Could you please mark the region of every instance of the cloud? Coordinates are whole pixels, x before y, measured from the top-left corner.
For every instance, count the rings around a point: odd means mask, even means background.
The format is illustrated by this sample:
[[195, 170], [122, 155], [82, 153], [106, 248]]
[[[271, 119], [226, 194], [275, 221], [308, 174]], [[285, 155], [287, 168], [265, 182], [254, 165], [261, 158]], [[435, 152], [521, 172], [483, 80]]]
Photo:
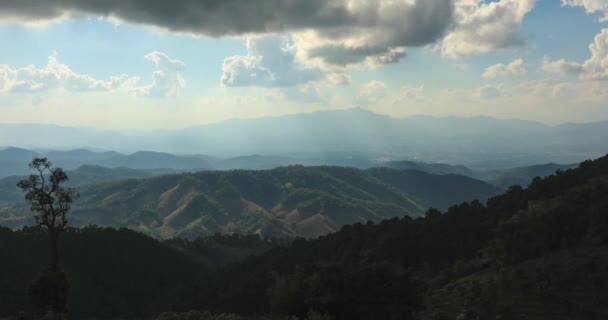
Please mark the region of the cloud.
[[156, 98], [176, 97], [180, 89], [184, 88], [186, 84], [183, 74], [185, 68], [185, 64], [178, 60], [173, 59], [164, 53], [158, 51], [154, 51], [144, 56], [145, 59], [152, 62], [156, 65], [157, 69], [153, 74], [153, 79], [152, 84], [135, 89], [138, 95]]
[[404, 56], [405, 47], [416, 47], [431, 44], [441, 38], [452, 24], [454, 0], [308, 0], [304, 1], [284, 0], [176, 0], [172, 1], [116, 0], [36, 0], [30, 1], [8, 0], [0, 2], [0, 19], [25, 23], [37, 22], [64, 17], [100, 16], [130, 23], [153, 26], [170, 31], [217, 37], [226, 36], [242, 36], [285, 33], [298, 33], [313, 34], [306, 43], [299, 43], [298, 47], [312, 59], [328, 65], [343, 65], [354, 64], [368, 60], [379, 64], [396, 62]]
[[398, 102], [403, 101], [407, 101], [422, 102], [427, 100], [428, 99], [426, 95], [425, 94], [425, 89], [424, 85], [422, 85], [415, 87], [411, 87], [405, 86], [400, 89], [398, 98], [397, 100]]
[[598, 13], [603, 14], [603, 17], [600, 17], [599, 22], [608, 22], [608, 2], [604, 0], [561, 0], [562, 6], [569, 6], [573, 7], [577, 6], [579, 7], [583, 7], [588, 14], [593, 14]]
[[[53, 20], [86, 16], [94, 16], [121, 22], [147, 25], [174, 32], [216, 37], [231, 36], [267, 36], [271, 34], [292, 34], [292, 48], [287, 51], [266, 51], [288, 63], [292, 52], [299, 64], [311, 69], [315, 68], [333, 72], [341, 68], [365, 65], [376, 66], [398, 62], [406, 56], [406, 48], [426, 46], [441, 42], [442, 53], [450, 58], [482, 53], [523, 43], [517, 34], [525, 15], [533, 8], [535, 0], [501, 0], [487, 3], [481, 0], [311, 0], [304, 1], [284, 0], [176, 0], [172, 1], [116, 0], [34, 0], [30, 1], [8, 0], [0, 2], [0, 20], [23, 23], [42, 23]], [[287, 78], [273, 80], [272, 76], [280, 76], [281, 69], [252, 52], [247, 55], [228, 57], [224, 63], [223, 84], [235, 86], [261, 82], [256, 77], [262, 77], [266, 86], [283, 86]]]
[[441, 44], [441, 52], [448, 57], [455, 58], [470, 55], [485, 53], [498, 49], [521, 45], [524, 41], [518, 36], [524, 17], [535, 7], [535, 0], [504, 0], [489, 2], [485, 2], [481, 0], [455, 0], [454, 29], [446, 35]]
[[394, 63], [405, 57], [406, 47], [417, 47], [432, 44], [441, 39], [451, 25], [453, 9], [452, 0], [401, 1], [385, 0], [372, 0], [368, 1], [358, 0], [347, 1], [341, 0], [333, 2], [346, 4], [350, 13], [357, 17], [358, 24], [346, 25], [329, 29], [314, 27], [294, 32], [293, 36], [299, 60], [316, 66], [325, 70], [366, 64], [372, 66]]
[[565, 59], [561, 59], [553, 61], [548, 58], [549, 57], [544, 57], [542, 61], [541, 70], [549, 73], [564, 74], [562, 75], [572, 74], [579, 75], [582, 71], [582, 65], [577, 62], [566, 61]]
[[583, 71], [581, 75], [583, 79], [594, 80], [608, 80], [608, 29], [603, 29], [599, 34], [594, 37], [594, 42], [589, 45], [589, 49], [591, 53], [591, 57], [582, 64]]
[[594, 42], [589, 45], [589, 49], [591, 53], [591, 57], [583, 63], [573, 62], [562, 59], [552, 61], [548, 58], [544, 57], [542, 64], [541, 69], [547, 72], [565, 74], [579, 74], [581, 79], [586, 80], [608, 80], [608, 29], [603, 29], [599, 34], [594, 37]]
[[549, 99], [553, 99], [554, 101], [565, 102], [571, 103], [576, 103], [581, 106], [585, 104], [596, 103], [604, 104], [608, 96], [608, 87], [604, 84], [598, 81], [592, 81], [566, 82], [553, 79], [551, 80], [537, 80], [520, 83], [509, 90], [512, 96], [516, 96], [525, 97], [534, 101], [537, 105], [541, 105]]
[[342, 72], [336, 72], [332, 73], [328, 73], [326, 76], [326, 80], [330, 85], [337, 86], [341, 86], [350, 84], [351, 80], [351, 78], [349, 74]]
[[296, 61], [293, 44], [289, 37], [271, 35], [267, 36], [251, 36], [246, 39], [247, 56], [233, 56], [225, 58], [222, 67], [223, 73], [220, 80], [222, 84], [230, 87], [243, 86], [278, 87], [283, 87], [301, 84], [314, 80], [321, 79], [324, 75], [320, 70], [303, 66]]
[[79, 74], [75, 72], [68, 66], [59, 62], [57, 57], [57, 53], [54, 53], [48, 58], [46, 67], [40, 68], [30, 65], [20, 68], [15, 68], [8, 65], [0, 65], [0, 92], [25, 93], [35, 93], [42, 92], [54, 89], [63, 89], [68, 91], [79, 92], [95, 91], [100, 92], [109, 91], [120, 88], [126, 85], [135, 83], [139, 79], [129, 77], [125, 74], [113, 77], [109, 81], [99, 80], [87, 74]]
[[372, 80], [359, 86], [358, 92], [353, 102], [356, 106], [366, 106], [376, 104], [382, 99], [388, 95], [388, 90], [387, 86], [384, 82], [377, 80]]
[[487, 100], [491, 100], [499, 98], [505, 95], [504, 85], [500, 84], [498, 85], [486, 85], [479, 88], [473, 92], [473, 97], [479, 99]]
[[[247, 55], [226, 57], [220, 82], [227, 86], [289, 87], [325, 78], [335, 84], [347, 83], [346, 69], [379, 66], [398, 62], [405, 57], [407, 48], [439, 44], [445, 56], [457, 57], [488, 52], [492, 50], [521, 44], [522, 40], [517, 35], [524, 17], [534, 6], [536, 0], [503, 0], [488, 2], [480, 0], [259, 0], [178, 0], [170, 1], [150, 0], [33, 0], [29, 1], [8, 0], [0, 2], [0, 20], [20, 23], [37, 24], [60, 19], [94, 17], [127, 23], [146, 25], [174, 32], [213, 37], [238, 36], [247, 37]], [[143, 88], [138, 94], [150, 96], [174, 96], [182, 86], [183, 79], [178, 71], [155, 72], [154, 80], [156, 84], [147, 91]], [[288, 39], [277, 35], [288, 34]]]
[[487, 79], [491, 79], [495, 78], [499, 76], [513, 76], [522, 75], [526, 73], [526, 68], [523, 59], [519, 58], [508, 64], [497, 64], [486, 68], [482, 76]]
[[451, 0], [400, 1], [386, 0], [310, 0], [304, 1], [282, 0], [261, 0], [257, 1], [243, 0], [176, 0], [172, 1], [116, 0], [35, 0], [31, 1], [13, 0], [0, 1], [0, 18], [12, 21], [43, 21], [68, 16], [90, 15], [107, 17], [133, 23], [156, 26], [167, 30], [213, 36], [242, 35], [254, 33], [276, 33], [312, 29], [329, 30], [337, 36], [347, 33], [353, 28], [389, 28], [393, 36], [415, 44], [427, 43], [427, 39], [439, 36], [449, 24], [451, 8]]
[[271, 0], [256, 1], [242, 0], [178, 0], [172, 1], [148, 0], [35, 0], [31, 1], [13, 0], [0, 1], [1, 17], [15, 21], [43, 21], [66, 16], [90, 15], [116, 18], [126, 22], [156, 26], [167, 30], [213, 36], [240, 35], [251, 33], [279, 32], [293, 29], [317, 26], [329, 27], [356, 23], [357, 17], [350, 13], [345, 1], [310, 0], [306, 1]]
[[352, 103], [356, 106], [361, 107], [372, 107], [378, 109], [391, 108], [395, 106], [401, 107], [405, 106], [420, 105], [429, 101], [429, 99], [425, 93], [425, 89], [424, 85], [414, 86], [404, 86], [394, 89], [390, 88], [386, 83], [378, 80], [373, 80], [359, 86], [356, 96], [352, 99]]
[[45, 67], [37, 68], [33, 65], [17, 68], [5, 64], [0, 66], [0, 93], [40, 93], [52, 90], [64, 90], [74, 92], [134, 92], [141, 96], [160, 97], [175, 96], [179, 88], [183, 87], [185, 82], [181, 74], [184, 66], [182, 62], [172, 59], [163, 53], [156, 51], [145, 56], [146, 59], [156, 64], [157, 69], [153, 74], [153, 80], [151, 84], [142, 86], [138, 85], [140, 78], [122, 74], [112, 77], [108, 80], [99, 80], [87, 74], [76, 73], [67, 65], [59, 62], [57, 53], [53, 53], [48, 59]]
[[285, 100], [301, 104], [306, 104], [329, 105], [330, 99], [323, 91], [321, 86], [317, 83], [307, 83], [301, 85], [292, 87], [284, 88], [280, 89], [279, 95], [281, 100]]

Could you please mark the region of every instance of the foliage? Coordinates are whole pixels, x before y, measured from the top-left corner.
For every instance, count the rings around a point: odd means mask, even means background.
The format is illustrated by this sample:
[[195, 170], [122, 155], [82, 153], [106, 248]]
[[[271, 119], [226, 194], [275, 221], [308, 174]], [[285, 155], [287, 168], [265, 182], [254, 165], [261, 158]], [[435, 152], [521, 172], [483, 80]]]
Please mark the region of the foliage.
[[30, 208], [34, 213], [34, 217], [36, 224], [49, 232], [52, 252], [52, 260], [50, 272], [59, 272], [58, 237], [64, 230], [68, 223], [67, 215], [71, 208], [73, 201], [79, 197], [74, 189], [68, 188], [64, 188], [63, 184], [69, 179], [66, 173], [60, 168], [53, 168], [52, 163], [45, 158], [34, 158], [28, 167], [36, 172], [27, 178], [18, 182], [17, 185], [25, 194], [25, 200], [30, 204]]
[[68, 180], [68, 175], [60, 168], [53, 168], [52, 163], [45, 158], [36, 158], [29, 164], [29, 168], [37, 172], [27, 178], [18, 182], [17, 185], [25, 194], [25, 199], [30, 205], [31, 211], [35, 212], [35, 219], [37, 224], [45, 228], [51, 232], [59, 232], [65, 228], [68, 222], [66, 215], [70, 211], [73, 200], [79, 196], [74, 189], [66, 189], [61, 185]]

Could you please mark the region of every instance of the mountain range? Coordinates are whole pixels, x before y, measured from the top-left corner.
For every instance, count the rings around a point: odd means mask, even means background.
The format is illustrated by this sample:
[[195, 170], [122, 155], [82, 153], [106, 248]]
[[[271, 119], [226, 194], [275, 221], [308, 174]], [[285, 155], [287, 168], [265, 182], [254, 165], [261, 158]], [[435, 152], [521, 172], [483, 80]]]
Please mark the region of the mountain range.
[[379, 158], [406, 159], [425, 162], [459, 163], [477, 170], [498, 169], [549, 162], [575, 163], [602, 155], [608, 138], [608, 122], [603, 122], [549, 126], [538, 122], [522, 120], [502, 120], [486, 117], [473, 117], [469, 118], [416, 116], [401, 119], [377, 114], [361, 109], [347, 109], [251, 119], [234, 119], [217, 123], [181, 129], [136, 131], [116, 131], [34, 124], [0, 124], [0, 145], [46, 150], [53, 149], [77, 149], [83, 147], [118, 151], [128, 153], [143, 150], [181, 154], [204, 154], [222, 158], [249, 155], [262, 155], [304, 159], [320, 159], [338, 154], [344, 159], [350, 157], [371, 160]]
[[462, 175], [485, 181], [502, 188], [507, 188], [511, 185], [526, 185], [536, 176], [544, 177], [557, 171], [575, 167], [576, 163], [564, 165], [552, 163], [501, 169], [475, 170], [465, 166], [442, 163], [431, 163], [409, 160], [394, 160], [378, 158], [374, 159], [368, 154], [331, 153], [319, 158], [302, 158], [279, 156], [254, 155], [225, 158], [200, 155], [184, 156], [158, 152], [140, 151], [130, 154], [124, 154], [112, 151], [94, 151], [86, 149], [63, 150], [52, 150], [44, 152], [12, 147], [0, 150], [0, 179], [9, 176], [22, 176], [28, 173], [27, 164], [34, 157], [49, 157], [56, 166], [69, 170], [79, 185], [124, 178], [147, 177], [160, 174], [207, 170], [223, 170], [242, 169], [259, 170], [291, 165], [302, 165], [313, 166], [324, 165], [362, 168], [385, 167], [416, 170], [434, 174], [451, 174]]
[[[608, 156], [533, 181], [526, 187], [514, 187], [484, 203], [473, 201], [451, 206], [445, 211], [427, 210], [422, 217], [405, 216], [376, 223], [357, 223], [343, 227], [340, 231], [317, 239], [299, 239], [283, 242], [269, 242], [256, 236], [217, 236], [195, 240], [177, 239], [161, 241], [130, 230], [98, 227], [70, 228], [62, 235], [61, 253], [70, 284], [69, 302], [70, 316], [76, 319], [115, 319], [196, 320], [339, 319], [403, 319], [407, 320], [480, 319], [601, 320], [608, 318], [608, 278]], [[32, 227], [15, 230], [0, 227], [0, 251], [7, 262], [0, 266], [0, 302], [0, 317], [11, 319], [38, 319], [27, 301], [26, 289], [48, 259], [48, 236], [44, 229]], [[152, 185], [168, 187], [177, 181], [203, 191], [201, 183], [222, 180], [254, 198], [271, 190], [274, 183], [259, 184], [269, 179], [281, 181], [284, 174], [300, 178], [289, 182], [311, 186], [334, 178], [354, 183], [354, 169], [324, 167], [312, 168], [295, 167], [266, 171], [183, 174], [133, 181], [124, 189], [115, 184], [118, 199], [103, 192], [99, 197], [110, 203], [129, 204], [126, 188], [133, 188], [128, 195], [145, 201], [145, 194], [156, 196]], [[361, 177], [375, 177], [382, 171], [399, 181], [394, 169], [369, 169]], [[348, 194], [359, 192], [334, 181], [328, 188], [338, 187]], [[379, 189], [387, 198], [396, 194]], [[365, 187], [372, 196], [375, 188]], [[255, 186], [248, 190], [240, 184]], [[407, 175], [412, 171], [400, 170]]]

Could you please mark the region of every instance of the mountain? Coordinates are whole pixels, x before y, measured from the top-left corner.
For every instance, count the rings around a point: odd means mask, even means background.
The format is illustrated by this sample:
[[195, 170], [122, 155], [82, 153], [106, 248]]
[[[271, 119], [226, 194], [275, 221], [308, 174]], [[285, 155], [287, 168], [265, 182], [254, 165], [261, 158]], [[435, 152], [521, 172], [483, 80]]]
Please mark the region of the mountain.
[[[75, 318], [120, 319], [237, 319], [241, 320], [294, 319], [322, 319], [399, 319], [408, 320], [475, 319], [598, 320], [607, 319], [608, 278], [608, 160], [607, 156], [534, 181], [526, 188], [516, 186], [488, 200], [486, 205], [476, 201], [451, 206], [446, 211], [429, 210], [419, 219], [406, 216], [375, 223], [358, 223], [344, 227], [338, 232], [312, 240], [298, 239], [278, 246], [255, 237], [221, 236], [191, 241], [177, 239], [162, 242], [132, 231], [93, 227], [67, 230], [61, 244], [64, 267], [70, 279], [70, 316]], [[43, 230], [29, 227], [19, 231], [0, 228], [0, 254], [9, 262], [0, 265], [0, 316], [14, 315], [25, 309], [17, 318], [29, 320], [25, 289], [47, 260], [47, 236]], [[259, 172], [255, 176], [223, 179], [249, 184]], [[347, 181], [354, 181], [350, 170], [334, 173]], [[301, 174], [303, 182], [312, 180], [312, 176]], [[334, 168], [309, 168], [326, 172]], [[272, 173], [278, 180], [281, 173]]]
[[[183, 172], [181, 170], [169, 169], [157, 169], [141, 170], [122, 167], [110, 168], [92, 165], [82, 165], [76, 169], [67, 171], [69, 179], [66, 185], [72, 187], [81, 187], [85, 185], [93, 184], [112, 181], [116, 181], [140, 178], [144, 178], [166, 174]], [[17, 202], [23, 199], [23, 192], [15, 185], [26, 176], [8, 176], [0, 179], [0, 202]]]
[[[76, 149], [72, 150], [51, 150], [42, 154], [49, 159], [51, 159], [54, 164], [65, 169], [72, 169], [77, 168], [83, 165], [99, 165], [103, 163], [107, 164], [111, 164], [112, 160], [121, 158], [123, 155], [117, 152], [111, 151], [107, 151], [97, 152], [86, 149]], [[115, 167], [119, 165], [111, 165]]]
[[565, 170], [574, 168], [578, 166], [574, 164], [570, 165], [565, 165], [550, 163], [546, 164], [520, 167], [503, 170], [495, 170], [484, 172], [479, 174], [480, 179], [504, 189], [514, 185], [526, 186], [531, 183], [534, 178], [538, 177], [543, 178], [552, 174], [559, 170], [563, 171]]
[[[375, 221], [404, 216], [420, 217], [428, 207], [444, 209], [455, 203], [476, 199], [483, 201], [500, 192], [498, 188], [471, 178], [453, 175], [434, 175], [416, 171], [385, 168], [376, 168], [365, 170], [341, 167], [318, 167], [288, 166], [270, 170], [248, 171], [243, 170], [213, 171], [167, 175], [137, 180], [125, 180], [79, 187], [81, 198], [75, 205], [71, 223], [78, 226], [91, 224], [131, 228], [162, 238], [168, 238], [176, 236], [190, 238], [218, 233], [260, 234], [266, 237], [315, 237], [337, 231], [344, 225], [359, 222]], [[0, 223], [14, 227], [27, 223], [27, 208], [14, 203], [0, 208]]]
[[[237, 119], [181, 129], [137, 131], [107, 131], [83, 128], [70, 128], [37, 124], [21, 125], [0, 124], [0, 145], [50, 149], [95, 148], [131, 153], [140, 150], [180, 154], [205, 154], [223, 158], [247, 155], [261, 155], [303, 159], [308, 158], [322, 159], [328, 155], [339, 153], [366, 161], [373, 161], [378, 158], [409, 159], [422, 162], [463, 164], [475, 170], [504, 169], [512, 167], [548, 162], [573, 163], [601, 156], [605, 150], [604, 141], [608, 141], [608, 122], [604, 122], [550, 126], [538, 122], [521, 120], [500, 120], [488, 117], [473, 117], [469, 118], [417, 116], [405, 118], [393, 118], [360, 109], [348, 109], [249, 119]], [[364, 152], [370, 156], [360, 157]], [[43, 132], [35, 135], [31, 132]]]
[[[336, 319], [383, 319], [390, 318], [423, 320], [460, 318], [507, 319], [514, 314], [542, 320], [555, 319], [604, 319], [608, 311], [603, 303], [606, 297], [608, 257], [608, 226], [604, 214], [608, 206], [608, 156], [536, 181], [527, 188], [515, 187], [489, 200], [487, 206], [475, 201], [451, 207], [445, 213], [429, 210], [424, 218], [414, 219], [407, 217], [385, 221], [379, 224], [356, 224], [331, 235], [315, 240], [297, 240], [287, 247], [279, 247], [217, 270], [206, 269], [197, 256], [197, 252], [208, 252], [205, 248], [173, 242], [164, 244], [130, 231], [93, 228], [69, 231], [64, 240], [65, 264], [73, 283], [72, 311], [80, 317], [111, 317], [130, 312], [135, 319], [168, 310], [209, 310], [220, 313], [292, 315], [301, 316], [312, 310], [331, 315]], [[39, 231], [27, 229], [19, 232], [0, 229], [0, 251], [13, 263], [0, 266], [9, 277], [2, 278], [0, 310], [15, 313], [26, 304], [19, 292], [36, 273], [35, 266], [43, 264], [44, 238]], [[22, 254], [26, 248], [33, 254], [27, 258]], [[183, 319], [174, 314], [171, 319]]]
[[416, 199], [418, 203], [422, 205], [426, 208], [447, 209], [449, 206], [459, 204], [464, 201], [478, 200], [484, 202], [490, 197], [503, 190], [495, 187], [489, 188], [487, 183], [465, 176], [453, 174], [440, 175], [414, 170], [398, 170], [383, 168], [373, 168], [367, 170], [375, 177], [388, 184], [395, 187]]
[[597, 160], [584, 162], [578, 167], [535, 181], [527, 188], [515, 187], [483, 204], [476, 201], [455, 206], [444, 212], [429, 210], [423, 219], [400, 218], [373, 224], [346, 226], [339, 232], [311, 241], [295, 241], [289, 248], [278, 248], [207, 276], [206, 288], [192, 296], [186, 291], [175, 295], [175, 299], [202, 309], [243, 314], [281, 314], [303, 317], [309, 309], [328, 314], [337, 319], [404, 319], [415, 320], [456, 319], [510, 319], [569, 320], [606, 319], [608, 309], [603, 301], [607, 298], [608, 278], [608, 156]]
[[234, 157], [221, 158], [204, 155], [176, 155], [162, 152], [144, 151], [139, 151], [129, 154], [124, 154], [112, 151], [93, 151], [86, 149], [36, 151], [12, 147], [0, 150], [0, 178], [8, 176], [23, 175], [28, 173], [27, 164], [35, 157], [46, 157], [52, 161], [55, 166], [68, 170], [73, 170], [82, 166], [92, 166], [112, 168], [127, 168], [140, 170], [179, 171], [214, 170], [249, 169], [259, 170], [291, 165], [306, 165], [310, 166], [319, 165], [350, 166], [365, 168], [377, 166], [381, 163], [369, 159], [374, 156], [370, 154], [330, 152], [319, 157], [312, 157], [305, 155], [279, 156], [265, 155], [249, 155]]
[[98, 162], [102, 165], [113, 167], [126, 167], [136, 169], [160, 169], [164, 168], [179, 169], [183, 170], [188, 169], [201, 169], [208, 168], [209, 166], [208, 162], [199, 157], [193, 156], [178, 156], [166, 153], [147, 151], [139, 151], [132, 154], [115, 156], [105, 161]]
[[479, 174], [473, 170], [461, 165], [452, 165], [440, 163], [428, 163], [416, 161], [400, 160], [402, 161], [392, 161], [384, 163], [382, 165], [393, 168], [414, 170], [421, 171], [433, 174], [451, 174], [462, 175], [471, 177], [475, 177]]
[[61, 167], [67, 170], [73, 170], [82, 166], [90, 166], [114, 168], [125, 168], [143, 170], [157, 170], [161, 172], [169, 172], [190, 171], [206, 169], [210, 168], [216, 162], [215, 158], [203, 156], [193, 156], [175, 155], [166, 153], [147, 151], [140, 151], [130, 154], [123, 154], [111, 151], [96, 152], [85, 149], [79, 149], [63, 151], [64, 150], [52, 150], [44, 152], [37, 152], [25, 149], [10, 147], [0, 151], [0, 178], [10, 176], [21, 176], [29, 173], [27, 169], [27, 164], [35, 157], [48, 157], [56, 167]]
[[569, 169], [576, 168], [579, 164], [571, 164], [567, 165], [551, 163], [517, 167], [513, 168], [482, 171], [473, 170], [465, 166], [459, 165], [452, 165], [440, 163], [427, 163], [415, 161], [404, 160], [400, 161], [391, 161], [381, 163], [377, 165], [395, 168], [416, 170], [434, 174], [453, 174], [466, 176], [478, 179], [489, 183], [503, 189], [507, 189], [511, 186], [517, 185], [522, 186], [526, 186], [532, 182], [534, 178], [538, 177], [543, 178], [553, 174], [559, 170], [563, 171]]
[[29, 150], [18, 148], [12, 147], [0, 150], [0, 178], [11, 175], [15, 175], [20, 174], [20, 175], [27, 174], [28, 170], [27, 165], [34, 157], [39, 155], [38, 153]]

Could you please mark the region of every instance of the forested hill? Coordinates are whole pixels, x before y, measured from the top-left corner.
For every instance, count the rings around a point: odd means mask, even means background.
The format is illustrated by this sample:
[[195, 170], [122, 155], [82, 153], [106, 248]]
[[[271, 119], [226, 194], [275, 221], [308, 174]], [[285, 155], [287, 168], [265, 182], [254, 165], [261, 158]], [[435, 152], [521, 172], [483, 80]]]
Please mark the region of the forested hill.
[[[360, 222], [375, 221], [405, 216], [420, 217], [430, 207], [446, 209], [450, 204], [477, 199], [484, 201], [489, 197], [498, 194], [501, 190], [487, 183], [467, 177], [454, 175], [434, 175], [417, 171], [381, 168], [365, 170], [341, 167], [317, 167], [289, 166], [270, 170], [252, 171], [242, 170], [201, 172], [168, 175], [144, 179], [136, 179], [84, 186], [79, 189], [81, 197], [75, 205], [71, 222], [74, 227], [93, 224], [116, 227], [127, 227], [161, 238], [181, 237], [192, 238], [219, 233], [259, 234], [265, 237], [315, 237], [337, 231], [344, 225]], [[14, 204], [0, 206], [0, 224], [17, 227], [28, 223], [28, 206]]]
[[377, 224], [346, 226], [340, 232], [312, 241], [296, 241], [290, 248], [281, 248], [213, 274], [206, 280], [204, 289], [175, 296], [176, 301], [183, 301], [183, 307], [194, 305], [207, 309], [246, 314], [270, 312], [301, 315], [312, 309], [333, 315], [337, 319], [519, 319], [523, 317], [529, 319], [599, 320], [608, 318], [608, 235], [608, 156], [595, 161], [582, 163], [578, 168], [533, 181], [529, 188], [513, 187], [505, 193], [489, 200], [487, 206], [476, 201], [452, 207], [444, 213], [430, 210], [423, 219], [397, 218]]
[[[306, 316], [312, 309], [328, 316], [322, 319], [414, 319], [418, 320], [479, 319], [600, 320], [608, 317], [608, 210], [608, 156], [542, 179], [535, 179], [528, 188], [515, 187], [483, 204], [477, 201], [452, 206], [445, 213], [430, 209], [423, 218], [395, 218], [378, 223], [347, 225], [339, 232], [313, 240], [297, 240], [293, 243], [215, 270], [204, 262], [210, 257], [206, 242], [172, 241], [164, 244], [132, 231], [90, 228], [69, 231], [63, 239], [64, 264], [72, 282], [71, 311], [79, 318], [95, 316], [101, 319], [112, 316], [134, 319], [170, 311], [157, 319], [251, 319], [249, 315]], [[32, 277], [44, 260], [45, 238], [43, 233], [30, 229], [19, 231], [0, 229], [0, 251], [11, 263], [0, 264], [0, 310], [8, 314], [27, 308], [23, 296], [28, 277]], [[238, 239], [231, 246], [261, 252], [269, 249], [268, 244], [246, 238], [244, 243]], [[216, 313], [236, 313], [244, 316], [216, 317], [198, 313], [178, 314], [188, 310], [206, 310]]]

